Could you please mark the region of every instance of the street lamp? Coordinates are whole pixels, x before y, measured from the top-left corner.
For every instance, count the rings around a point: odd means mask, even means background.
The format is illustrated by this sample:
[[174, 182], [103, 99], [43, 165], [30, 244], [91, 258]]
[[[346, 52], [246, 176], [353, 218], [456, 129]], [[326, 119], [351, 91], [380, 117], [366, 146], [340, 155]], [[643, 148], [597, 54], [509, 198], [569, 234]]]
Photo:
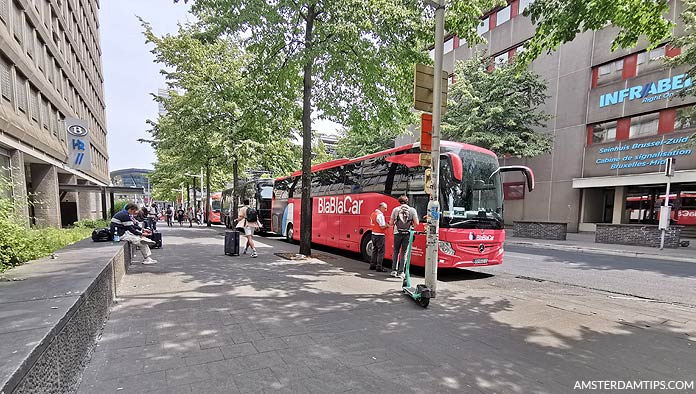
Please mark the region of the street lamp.
[[[201, 168], [201, 171], [200, 175], [188, 173], [185, 174], [185, 176], [189, 176], [193, 178], [201, 178], [200, 179], [200, 184], [201, 200], [202, 202], [203, 196], [203, 168]], [[194, 201], [195, 199], [195, 186], [194, 188]], [[192, 183], [192, 185], [195, 184], [195, 179], [194, 179]]]

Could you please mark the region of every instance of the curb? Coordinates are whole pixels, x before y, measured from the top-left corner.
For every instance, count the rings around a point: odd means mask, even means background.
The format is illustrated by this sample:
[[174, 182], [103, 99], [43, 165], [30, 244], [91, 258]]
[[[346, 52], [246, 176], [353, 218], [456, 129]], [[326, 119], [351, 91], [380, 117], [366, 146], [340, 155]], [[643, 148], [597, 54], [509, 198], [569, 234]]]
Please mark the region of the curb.
[[569, 251], [581, 253], [597, 254], [634, 257], [641, 258], [645, 258], [668, 261], [675, 261], [691, 263], [696, 263], [696, 258], [665, 255], [653, 253], [639, 252], [624, 250], [612, 250], [588, 247], [571, 245], [550, 244], [524, 241], [512, 241], [506, 240], [504, 245], [521, 246], [542, 249], [548, 249]]

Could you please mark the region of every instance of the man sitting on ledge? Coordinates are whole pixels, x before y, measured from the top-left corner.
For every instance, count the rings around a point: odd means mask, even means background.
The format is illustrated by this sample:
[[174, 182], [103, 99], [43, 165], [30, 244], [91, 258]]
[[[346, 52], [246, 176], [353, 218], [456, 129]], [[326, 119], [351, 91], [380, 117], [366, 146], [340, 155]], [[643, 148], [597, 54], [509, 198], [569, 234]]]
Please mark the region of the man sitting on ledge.
[[157, 263], [157, 261], [151, 258], [151, 251], [149, 245], [156, 243], [146, 237], [144, 233], [150, 230], [144, 230], [133, 220], [133, 216], [138, 212], [138, 205], [129, 202], [122, 211], [118, 212], [112, 217], [110, 226], [112, 234], [118, 235], [120, 239], [129, 242], [133, 245], [139, 246], [144, 259], [142, 264], [148, 265]]

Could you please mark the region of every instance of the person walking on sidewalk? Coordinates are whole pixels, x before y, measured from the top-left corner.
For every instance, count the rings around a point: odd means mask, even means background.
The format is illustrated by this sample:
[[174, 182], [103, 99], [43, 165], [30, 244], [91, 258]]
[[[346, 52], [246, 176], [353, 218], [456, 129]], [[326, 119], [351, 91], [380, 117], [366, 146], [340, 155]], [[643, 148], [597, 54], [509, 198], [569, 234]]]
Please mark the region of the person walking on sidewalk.
[[247, 243], [243, 253], [246, 254], [249, 247], [251, 247], [252, 251], [251, 257], [254, 258], [258, 257], [253, 238], [254, 231], [260, 227], [260, 223], [258, 221], [258, 213], [255, 208], [249, 206], [250, 201], [246, 198], [243, 202], [244, 205], [239, 209], [236, 227], [238, 231], [242, 232], [243, 231], [247, 239]]
[[398, 198], [400, 206], [393, 209], [390, 218], [389, 226], [394, 226], [394, 246], [392, 258], [392, 270], [391, 275], [396, 277], [404, 278], [405, 254], [408, 246], [410, 235], [410, 230], [419, 224], [418, 215], [416, 210], [408, 205], [408, 198], [405, 194]]
[[173, 224], [174, 208], [170, 205], [168, 205], [165, 214], [166, 212], [166, 218], [167, 226], [172, 228]]
[[376, 210], [371, 215], [370, 220], [371, 218], [373, 252], [369, 269], [378, 272], [388, 272], [382, 266], [385, 253], [385, 231], [388, 226], [385, 220], [384, 214], [387, 210], [388, 206], [385, 202], [381, 202]]
[[149, 245], [156, 243], [144, 236], [144, 230], [134, 221], [133, 216], [137, 214], [138, 210], [138, 206], [132, 203], [128, 203], [123, 210], [118, 212], [112, 217], [110, 226], [112, 233], [121, 239], [139, 247], [143, 258], [142, 264], [148, 265], [157, 263], [157, 261], [151, 258], [151, 252]]

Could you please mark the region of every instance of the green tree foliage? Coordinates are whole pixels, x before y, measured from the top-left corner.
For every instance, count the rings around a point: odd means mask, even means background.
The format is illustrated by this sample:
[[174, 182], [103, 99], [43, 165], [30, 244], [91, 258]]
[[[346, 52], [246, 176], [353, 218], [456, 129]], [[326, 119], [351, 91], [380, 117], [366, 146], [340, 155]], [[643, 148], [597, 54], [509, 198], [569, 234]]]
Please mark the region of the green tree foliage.
[[345, 129], [339, 132], [340, 136], [337, 146], [337, 157], [354, 158], [373, 153], [393, 147], [395, 138], [405, 132], [401, 131], [376, 131], [373, 133], [356, 133], [351, 130]]
[[669, 9], [668, 0], [536, 0], [525, 10], [525, 15], [529, 15], [536, 27], [536, 32], [532, 39], [525, 44], [525, 52], [521, 54], [519, 64], [525, 66], [544, 52], [555, 50], [562, 44], [573, 40], [577, 34], [587, 31], [596, 31], [611, 25], [618, 31], [612, 43], [612, 49], [634, 47], [640, 38], [644, 37], [654, 46], [669, 38], [674, 24], [665, 17]]
[[[100, 220], [88, 220], [76, 222], [74, 228], [68, 229], [47, 228], [35, 229], [28, 228], [17, 215], [19, 201], [10, 199], [5, 193], [0, 193], [0, 273], [19, 264], [46, 256], [63, 247], [83, 239], [90, 235], [94, 227], [105, 227], [105, 222]], [[10, 183], [5, 179], [0, 177], [0, 190]]]
[[552, 146], [549, 134], [537, 133], [535, 129], [542, 128], [550, 117], [539, 108], [546, 99], [546, 84], [538, 75], [528, 70], [518, 71], [513, 65], [498, 67], [491, 71], [486, 71], [490, 58], [477, 54], [471, 59], [457, 64], [455, 73], [456, 83], [451, 86], [448, 98], [448, 111], [443, 120], [442, 132], [444, 138], [469, 143], [490, 149], [500, 155], [505, 154], [521, 157], [529, 157], [549, 152]]
[[[312, 148], [311, 118], [313, 110], [317, 110], [321, 117], [344, 125], [356, 133], [371, 133], [377, 130], [401, 129], [412, 122], [410, 108], [412, 65], [417, 61], [425, 61], [425, 54], [420, 45], [425, 34], [422, 3], [409, 0], [337, 0], [315, 1], [280, 0], [272, 2], [261, 0], [197, 0], [192, 7], [193, 12], [208, 28], [211, 35], [245, 35], [244, 43], [247, 51], [254, 54], [262, 72], [272, 75], [279, 91], [302, 92], [302, 135], [303, 139], [301, 233], [300, 253], [310, 254], [311, 212], [309, 193]], [[279, 59], [281, 63], [279, 68], [266, 67], [268, 63], [276, 64]]]
[[[676, 57], [666, 59], [666, 64], [671, 67], [688, 66], [687, 73], [691, 79], [696, 81], [696, 0], [682, 0], [684, 7], [680, 15], [683, 23], [683, 35], [677, 36], [672, 40], [671, 45], [675, 47], [681, 48], [681, 53]], [[683, 96], [696, 94], [696, 84], [684, 89], [679, 94]]]
[[[182, 185], [192, 183], [186, 172], [198, 173], [200, 168], [205, 168], [207, 190], [219, 190], [232, 179], [234, 170], [268, 163], [281, 168], [288, 168], [293, 157], [286, 143], [297, 110], [296, 97], [282, 94], [271, 96], [265, 88], [268, 84], [265, 76], [249, 74], [248, 69], [253, 60], [231, 36], [209, 38], [194, 24], [180, 27], [176, 35], [156, 36], [148, 23], [143, 22], [144, 33], [148, 41], [154, 44], [153, 52], [156, 60], [165, 67], [161, 72], [166, 78], [169, 89], [169, 97], [155, 97], [168, 111], [155, 122], [150, 121], [158, 160], [152, 177], [156, 199], [173, 199]], [[276, 152], [272, 160], [262, 159], [269, 150]]]

